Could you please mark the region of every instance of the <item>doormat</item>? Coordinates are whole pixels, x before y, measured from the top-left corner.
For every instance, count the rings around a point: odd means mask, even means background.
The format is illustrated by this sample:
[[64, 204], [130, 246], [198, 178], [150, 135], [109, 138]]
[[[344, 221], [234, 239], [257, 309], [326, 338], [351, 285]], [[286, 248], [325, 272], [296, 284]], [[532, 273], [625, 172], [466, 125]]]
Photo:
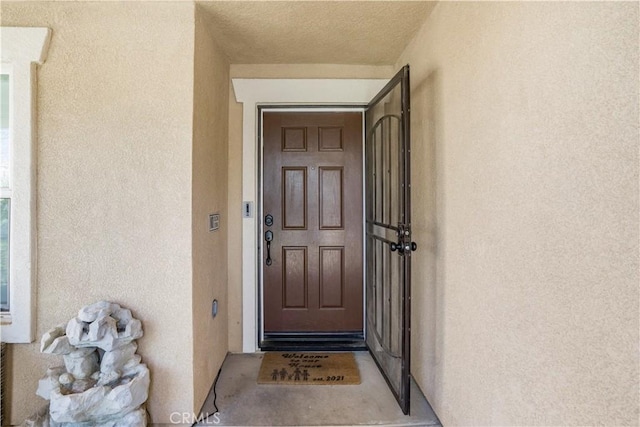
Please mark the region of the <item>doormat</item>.
[[258, 377], [258, 384], [316, 385], [347, 385], [360, 384], [360, 374], [353, 353], [275, 352], [269, 352], [264, 354]]

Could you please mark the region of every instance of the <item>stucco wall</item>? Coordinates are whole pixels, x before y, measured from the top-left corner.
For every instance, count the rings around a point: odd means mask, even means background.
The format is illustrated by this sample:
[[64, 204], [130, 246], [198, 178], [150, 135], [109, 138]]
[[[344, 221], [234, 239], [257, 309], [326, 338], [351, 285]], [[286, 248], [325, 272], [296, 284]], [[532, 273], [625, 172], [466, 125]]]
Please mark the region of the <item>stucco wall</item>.
[[412, 64], [413, 196], [414, 230], [419, 249], [413, 257], [413, 373], [445, 425], [638, 425], [638, 327], [639, 323], [638, 264], [638, 3], [486, 3], [446, 3], [439, 3], [397, 64]]
[[[228, 320], [227, 287], [227, 225], [228, 221], [227, 198], [229, 64], [227, 59], [216, 44], [205, 16], [196, 6], [195, 36], [194, 83], [193, 152], [192, 222], [193, 232], [193, 310], [194, 398], [194, 411], [199, 411], [205, 399], [228, 350], [227, 324]], [[220, 229], [214, 232], [209, 232], [208, 216], [211, 212], [220, 214]], [[219, 310], [215, 320], [211, 314], [212, 302], [215, 298], [219, 301]]]
[[[243, 104], [237, 102], [231, 86], [229, 100], [229, 191], [228, 195], [229, 217], [229, 253], [233, 255], [228, 257], [229, 286], [228, 290], [229, 320], [229, 349], [233, 352], [242, 352], [242, 243], [238, 237], [242, 235], [242, 148]], [[231, 64], [231, 78], [289, 78], [293, 79], [338, 78], [344, 79], [357, 78], [388, 78], [393, 76], [394, 68], [389, 66], [345, 65], [327, 64]]]
[[[78, 3], [2, 2], [2, 26], [46, 26], [53, 30], [48, 59], [38, 72], [38, 170], [37, 222], [38, 231], [37, 338], [48, 329], [71, 318], [84, 305], [104, 298], [128, 306], [142, 322], [146, 334], [139, 342], [139, 353], [150, 368], [152, 380], [148, 407], [154, 422], [169, 422], [170, 412], [193, 410], [193, 384], [191, 223], [192, 125], [193, 96], [194, 6], [188, 3]], [[38, 344], [11, 346], [9, 400], [10, 422], [17, 425], [45, 402], [34, 395], [38, 381], [48, 366], [62, 364], [58, 356], [40, 355]]]

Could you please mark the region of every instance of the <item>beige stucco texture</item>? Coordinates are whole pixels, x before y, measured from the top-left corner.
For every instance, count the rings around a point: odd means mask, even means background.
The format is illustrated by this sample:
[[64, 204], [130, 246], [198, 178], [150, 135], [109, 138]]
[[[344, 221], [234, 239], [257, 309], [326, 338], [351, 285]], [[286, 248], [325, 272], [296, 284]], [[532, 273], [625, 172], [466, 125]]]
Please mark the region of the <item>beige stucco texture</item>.
[[445, 425], [637, 425], [639, 417], [638, 166], [638, 3], [444, 3], [439, 3], [396, 65], [411, 63], [412, 95], [413, 228], [419, 249], [413, 256], [412, 372]]
[[[228, 191], [228, 148], [229, 70], [228, 60], [217, 44], [210, 30], [211, 25], [196, 6], [195, 35], [194, 81], [192, 185], [193, 273], [193, 366], [194, 410], [199, 412], [227, 352], [228, 324], [229, 313], [227, 299], [228, 226], [229, 218], [227, 207]], [[208, 216], [215, 213], [220, 214], [220, 228], [210, 233]], [[215, 298], [218, 302], [219, 311], [216, 317], [212, 317], [212, 302]]]
[[203, 1], [198, 4], [212, 20], [211, 30], [224, 51], [234, 64], [349, 64], [390, 65], [395, 61], [435, 3], [427, 1], [370, 1]]
[[[146, 330], [138, 352], [150, 367], [152, 378], [149, 407], [153, 423], [171, 423], [171, 412], [198, 412], [227, 351], [242, 351], [242, 266], [243, 106], [236, 101], [230, 78], [390, 78], [401, 65], [411, 64], [413, 236], [419, 250], [412, 254], [412, 373], [445, 425], [637, 425], [639, 417], [639, 129], [638, 2], [314, 2], [184, 2], [2, 2], [0, 20], [3, 26], [39, 26], [53, 29], [47, 61], [38, 68], [37, 336], [74, 315], [80, 307], [104, 298], [131, 308]], [[45, 402], [34, 394], [45, 368], [61, 363], [57, 357], [41, 355], [37, 344], [9, 345], [9, 422], [16, 426]], [[220, 230], [209, 232], [208, 214], [221, 213]], [[211, 316], [212, 299], [220, 301], [217, 318]], [[350, 21], [358, 31], [343, 29]]]
[[[106, 298], [130, 308], [143, 324], [145, 336], [139, 340], [139, 353], [150, 367], [152, 379], [148, 409], [154, 422], [169, 422], [170, 411], [193, 411], [193, 376], [191, 214], [194, 6], [188, 3], [162, 3], [151, 7], [138, 3], [20, 3], [2, 2], [2, 26], [48, 26], [53, 32], [47, 61], [38, 69], [38, 171], [37, 222], [38, 233], [37, 336], [74, 315], [81, 306]], [[58, 356], [40, 355], [38, 343], [12, 346], [11, 379], [9, 398], [10, 423], [17, 424], [46, 402], [35, 395], [37, 381], [48, 367], [62, 363]]]

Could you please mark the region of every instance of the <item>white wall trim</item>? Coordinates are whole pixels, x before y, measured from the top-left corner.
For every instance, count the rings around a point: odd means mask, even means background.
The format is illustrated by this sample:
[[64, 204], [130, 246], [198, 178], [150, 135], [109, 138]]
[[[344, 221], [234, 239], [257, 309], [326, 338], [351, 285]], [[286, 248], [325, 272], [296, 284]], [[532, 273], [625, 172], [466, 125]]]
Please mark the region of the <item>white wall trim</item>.
[[47, 28], [19, 27], [0, 27], [0, 38], [2, 42], [0, 49], [2, 64], [11, 67], [11, 123], [10, 127], [12, 136], [11, 159], [11, 183], [10, 292], [10, 312], [2, 315], [2, 342], [25, 343], [33, 342], [35, 338], [36, 310], [36, 172], [37, 168], [36, 113], [36, 65], [45, 62], [52, 30]]
[[[251, 201], [254, 205], [254, 214], [252, 218], [244, 218], [242, 229], [242, 343], [243, 352], [250, 353], [258, 350], [258, 309], [259, 299], [257, 234], [259, 222], [257, 216], [260, 211], [258, 204], [259, 191], [257, 125], [257, 106], [261, 104], [320, 105], [325, 104], [334, 106], [342, 104], [346, 105], [367, 104], [386, 84], [389, 79], [241, 79], [233, 78], [232, 82], [237, 102], [243, 103], [243, 178], [242, 185], [243, 201]], [[241, 212], [241, 207], [237, 207], [237, 212]]]

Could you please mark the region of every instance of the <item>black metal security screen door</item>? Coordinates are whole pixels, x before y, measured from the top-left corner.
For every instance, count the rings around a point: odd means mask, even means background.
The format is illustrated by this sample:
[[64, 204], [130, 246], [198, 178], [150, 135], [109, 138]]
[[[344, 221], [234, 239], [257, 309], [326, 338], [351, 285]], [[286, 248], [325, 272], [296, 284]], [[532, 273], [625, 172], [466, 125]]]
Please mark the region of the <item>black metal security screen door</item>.
[[416, 247], [411, 241], [410, 216], [410, 130], [409, 65], [401, 70], [369, 104], [365, 115], [366, 137], [365, 147], [366, 247], [366, 342], [369, 349], [405, 414], [409, 414], [410, 396], [410, 283], [411, 253]]

